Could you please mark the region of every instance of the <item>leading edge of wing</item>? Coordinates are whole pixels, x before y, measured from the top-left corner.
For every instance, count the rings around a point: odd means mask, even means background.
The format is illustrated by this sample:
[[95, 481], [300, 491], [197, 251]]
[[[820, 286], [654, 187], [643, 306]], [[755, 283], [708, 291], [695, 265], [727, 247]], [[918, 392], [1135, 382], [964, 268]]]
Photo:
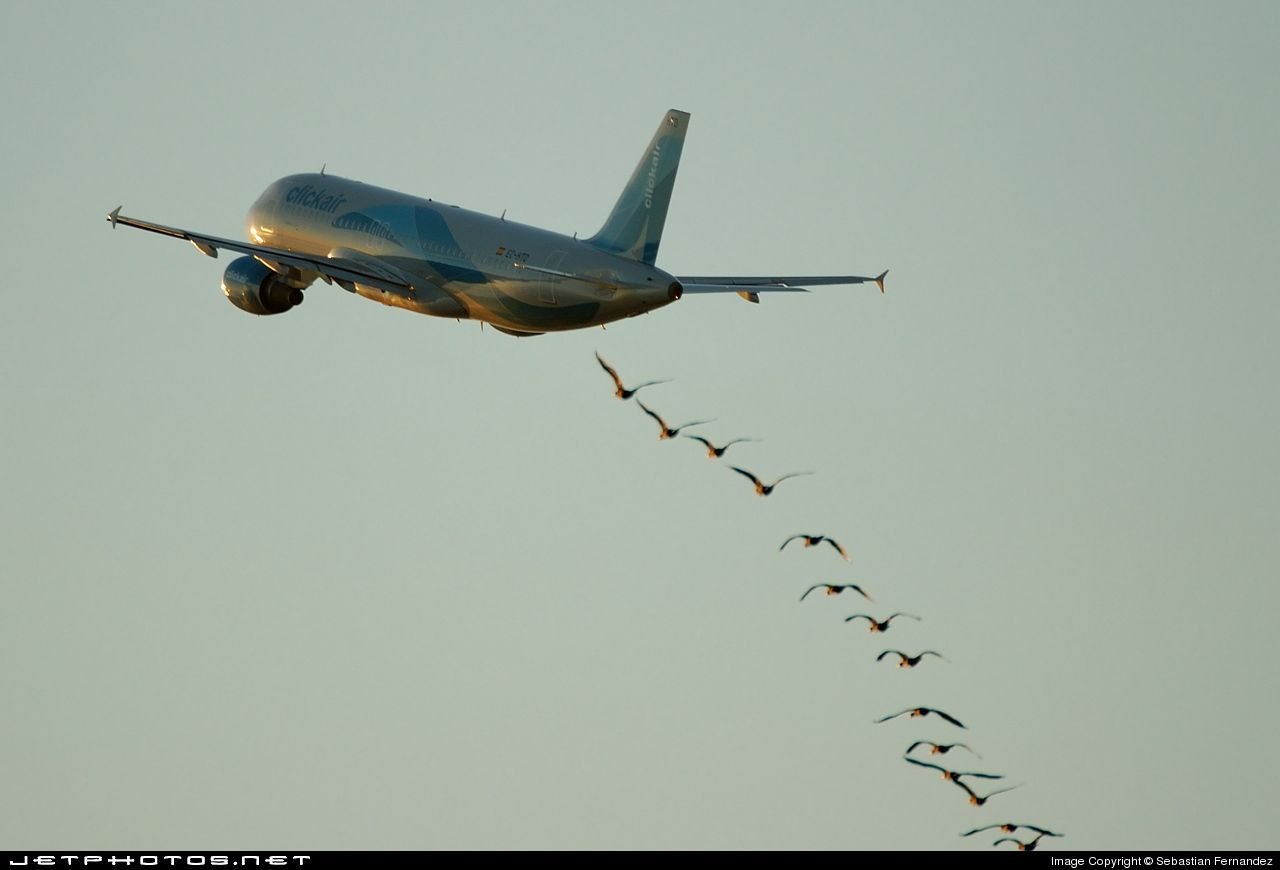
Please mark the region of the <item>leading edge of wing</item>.
[[780, 291], [803, 292], [806, 287], [815, 286], [874, 283], [884, 292], [884, 280], [889, 271], [886, 270], [876, 277], [851, 276], [678, 276], [684, 292], [691, 293], [742, 292], [745, 288], [755, 292], [767, 291], [774, 292]]
[[217, 249], [224, 249], [253, 256], [270, 267], [272, 263], [292, 267], [304, 272], [313, 272], [345, 286], [357, 283], [393, 292], [411, 291], [415, 288], [410, 282], [391, 274], [391, 267], [387, 266], [387, 274], [378, 274], [363, 268], [359, 264], [296, 253], [284, 250], [197, 233], [178, 228], [153, 223], [122, 215], [119, 206], [106, 216], [112, 227], [124, 225], [175, 238], [186, 240], [207, 256], [216, 257]]

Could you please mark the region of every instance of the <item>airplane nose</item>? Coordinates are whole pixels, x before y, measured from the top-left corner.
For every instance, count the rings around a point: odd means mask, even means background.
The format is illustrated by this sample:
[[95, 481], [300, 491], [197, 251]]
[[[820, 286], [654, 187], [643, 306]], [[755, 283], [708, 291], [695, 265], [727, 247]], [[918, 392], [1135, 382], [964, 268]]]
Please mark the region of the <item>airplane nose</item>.
[[668, 292], [668, 298], [672, 301], [680, 300], [683, 294], [683, 288], [679, 282], [673, 282], [669, 285]]

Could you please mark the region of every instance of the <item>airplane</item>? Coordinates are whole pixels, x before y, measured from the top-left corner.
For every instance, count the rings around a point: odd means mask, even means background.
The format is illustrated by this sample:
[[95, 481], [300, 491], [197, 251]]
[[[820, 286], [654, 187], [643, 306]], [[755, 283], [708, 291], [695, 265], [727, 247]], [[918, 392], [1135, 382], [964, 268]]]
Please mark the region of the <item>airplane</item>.
[[113, 228], [123, 225], [187, 241], [202, 253], [215, 259], [220, 249], [240, 254], [223, 272], [222, 289], [230, 303], [255, 315], [283, 314], [303, 302], [303, 291], [318, 279], [374, 301], [431, 316], [478, 320], [512, 336], [525, 336], [597, 326], [646, 313], [693, 294], [734, 293], [757, 304], [762, 292], [806, 292], [809, 286], [875, 283], [883, 294], [886, 271], [875, 278], [852, 276], [675, 276], [654, 265], [691, 114], [673, 109], [666, 113], [603, 226], [592, 237], [580, 239], [478, 212], [320, 172], [291, 175], [273, 182], [256, 200], [247, 215], [247, 243], [127, 217], [118, 206], [106, 216]]

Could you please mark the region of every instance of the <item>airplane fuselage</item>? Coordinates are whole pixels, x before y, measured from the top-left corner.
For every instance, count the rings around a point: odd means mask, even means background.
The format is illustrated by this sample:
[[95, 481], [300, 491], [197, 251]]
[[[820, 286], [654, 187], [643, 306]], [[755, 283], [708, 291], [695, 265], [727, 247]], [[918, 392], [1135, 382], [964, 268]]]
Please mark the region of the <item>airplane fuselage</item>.
[[651, 265], [604, 251], [577, 238], [339, 177], [317, 173], [287, 176], [271, 184], [250, 208], [247, 221], [249, 238], [257, 244], [291, 252], [345, 261], [406, 279], [406, 290], [382, 289], [357, 282], [348, 287], [367, 299], [429, 315], [480, 320], [522, 335], [589, 327], [648, 312], [680, 298], [681, 286], [675, 277]]

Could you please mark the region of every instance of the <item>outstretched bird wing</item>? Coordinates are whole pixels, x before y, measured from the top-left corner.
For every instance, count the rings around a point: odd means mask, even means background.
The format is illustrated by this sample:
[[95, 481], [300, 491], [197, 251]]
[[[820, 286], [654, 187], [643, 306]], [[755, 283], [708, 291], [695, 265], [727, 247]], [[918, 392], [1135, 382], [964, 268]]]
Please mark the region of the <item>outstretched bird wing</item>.
[[873, 724], [877, 724], [888, 721], [892, 719], [910, 712], [916, 708], [910, 708], [873, 721]]
[[659, 380], [652, 380], [644, 382], [632, 388], [632, 393], [648, 386], [661, 384], [670, 382], [670, 379], [661, 379]]
[[1021, 785], [1010, 786], [1006, 788], [998, 789], [985, 795], [983, 799], [986, 800], [996, 795], [1016, 789]]
[[942, 711], [931, 708], [926, 708], [930, 712], [937, 715], [941, 718], [963, 729], [968, 729], [958, 720]]
[[796, 472], [783, 475], [773, 482], [771, 485], [775, 487], [783, 481], [795, 477], [812, 474], [815, 472], [809, 471], [803, 471], [801, 472]]
[[819, 588], [823, 588], [827, 586], [827, 584], [817, 584], [812, 586], [803, 594], [799, 600], [802, 601], [811, 593]]
[[730, 469], [749, 479], [758, 486], [762, 485], [760, 480], [752, 473], [736, 466], [730, 466]]
[[876, 621], [872, 617], [866, 614], [858, 613], [845, 618], [846, 622], [852, 621], [858, 618], [864, 618], [873, 623]]
[[614, 382], [616, 387], [620, 390], [624, 389], [618, 374], [609, 364], [605, 362], [597, 351], [595, 357], [600, 365], [610, 376]]
[[882, 651], [876, 658], [877, 663], [887, 656], [893, 654], [897, 655], [903, 659], [907, 659], [907, 656], [899, 651], [890, 649]]
[[643, 411], [657, 422], [665, 431], [668, 427], [664, 420], [656, 413], [643, 404], [638, 398], [636, 402]]
[[825, 541], [833, 547], [846, 561], [850, 561], [847, 551], [837, 542], [833, 538], [826, 537]]
[[944, 768], [938, 765], [921, 761], [904, 755], [904, 760], [910, 763], [940, 771], [940, 772], [947, 773], [948, 771]]
[[866, 591], [856, 584], [846, 584], [843, 588], [851, 589], [856, 591], [869, 601], [875, 602], [874, 601], [873, 597], [869, 595]]
[[707, 449], [714, 449], [712, 443], [707, 439], [703, 437], [695, 435], [684, 435], [684, 437], [701, 442]]
[[994, 828], [1000, 828], [1004, 826], [1000, 824], [992, 824], [984, 827], [973, 829], [962, 834], [961, 836], [967, 837]]
[[1061, 837], [1065, 835], [1051, 831], [1032, 825], [1022, 824], [1017, 826], [1034, 831], [1043, 836]]
[[787, 538], [779, 548], [780, 551], [786, 547], [793, 540], [805, 538], [806, 536], [802, 534], [796, 534]]
[[707, 420], [703, 420], [685, 423], [673, 430], [677, 433], [684, 429], [694, 426], [707, 424], [714, 421], [712, 418]]

